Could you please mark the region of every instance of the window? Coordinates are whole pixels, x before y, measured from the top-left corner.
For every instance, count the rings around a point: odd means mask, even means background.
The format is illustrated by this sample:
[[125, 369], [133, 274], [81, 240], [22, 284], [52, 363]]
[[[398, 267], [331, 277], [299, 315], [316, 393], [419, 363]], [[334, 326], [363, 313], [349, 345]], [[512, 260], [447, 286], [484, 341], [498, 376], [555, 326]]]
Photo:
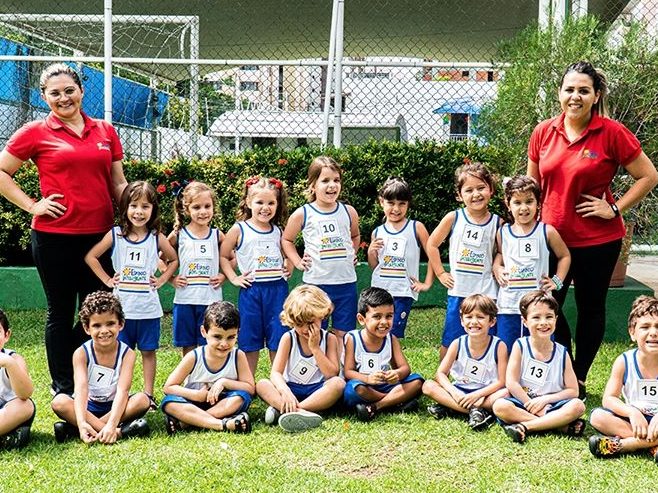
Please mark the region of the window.
[[261, 148], [271, 147], [276, 146], [277, 140], [276, 142], [276, 138], [272, 137], [252, 137], [252, 146], [255, 147], [257, 146]]
[[243, 91], [258, 91], [258, 82], [250, 81], [241, 81], [240, 84], [240, 90]]

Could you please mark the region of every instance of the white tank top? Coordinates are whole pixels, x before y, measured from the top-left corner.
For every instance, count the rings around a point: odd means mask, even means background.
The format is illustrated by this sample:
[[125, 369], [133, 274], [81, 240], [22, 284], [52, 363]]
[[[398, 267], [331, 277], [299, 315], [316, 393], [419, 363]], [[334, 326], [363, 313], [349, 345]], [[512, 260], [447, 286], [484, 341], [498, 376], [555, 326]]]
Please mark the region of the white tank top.
[[532, 353], [529, 341], [529, 337], [523, 337], [516, 341], [522, 352], [522, 359], [520, 380], [520, 384], [526, 392], [530, 398], [558, 392], [565, 388], [564, 379], [564, 371], [566, 363], [567, 352], [564, 346], [558, 343], [553, 342], [553, 352], [549, 360], [545, 362], [535, 359]]
[[157, 290], [150, 286], [150, 276], [154, 275], [158, 266], [158, 235], [150, 233], [140, 242], [129, 241], [120, 234], [120, 228], [116, 226], [112, 228], [113, 246], [111, 258], [114, 270], [120, 274], [119, 281], [114, 290], [114, 294], [120, 299], [126, 319], [138, 320], [143, 319], [152, 319], [162, 317], [163, 313]]
[[455, 211], [455, 219], [451, 232], [449, 243], [449, 259], [450, 271], [454, 280], [454, 288], [447, 290], [450, 296], [465, 297], [474, 294], [483, 294], [495, 299], [497, 296], [498, 286], [492, 274], [493, 256], [499, 219], [497, 215], [492, 213], [490, 219], [484, 224], [471, 223], [463, 208]]
[[637, 359], [637, 349], [632, 349], [623, 353], [625, 368], [622, 391], [625, 403], [640, 410], [643, 414], [653, 416], [658, 414], [658, 379], [646, 378], [642, 375]]
[[351, 218], [344, 203], [337, 203], [335, 211], [326, 213], [320, 211], [310, 204], [306, 204], [302, 207], [304, 215], [302, 230], [305, 252], [309, 254], [312, 260], [311, 268], [303, 273], [303, 282], [311, 284], [342, 284], [355, 282], [357, 278], [354, 263], [355, 254], [351, 238]]
[[[301, 345], [299, 344], [298, 337], [294, 330], [291, 330], [287, 333], [291, 340], [291, 346], [288, 360], [283, 373], [284, 379], [288, 382], [307, 385], [319, 383], [324, 381], [324, 376], [319, 368], [313, 355], [306, 355], [302, 353]], [[323, 353], [327, 353], [327, 332], [321, 329], [321, 334], [320, 347]]]
[[185, 380], [184, 387], [196, 390], [206, 387], [208, 387], [221, 378], [226, 378], [232, 380], [238, 380], [237, 359], [237, 353], [238, 349], [234, 348], [228, 355], [224, 364], [220, 369], [214, 372], [208, 368], [205, 356], [205, 352], [206, 346], [201, 346], [194, 349], [195, 363], [192, 370]]
[[245, 221], [237, 223], [241, 232], [241, 240], [236, 249], [236, 258], [240, 272], [250, 272], [250, 278], [257, 282], [269, 282], [283, 279], [283, 257], [281, 251], [281, 231], [279, 227], [272, 225], [270, 231], [266, 232], [259, 231]]
[[103, 366], [97, 363], [92, 340], [88, 340], [82, 346], [86, 354], [88, 377], [88, 398], [93, 401], [98, 402], [112, 402], [115, 398], [122, 362], [126, 353], [129, 348], [125, 343], [118, 341], [118, 345], [116, 359], [113, 367], [109, 367]]
[[489, 344], [483, 355], [477, 359], [471, 356], [468, 346], [468, 335], [463, 335], [458, 338], [458, 351], [457, 356], [450, 370], [450, 375], [455, 386], [463, 390], [474, 391], [480, 389], [489, 385], [498, 379], [497, 354], [498, 346], [502, 341], [498, 338], [494, 336], [490, 336]]
[[199, 305], [208, 305], [214, 302], [222, 300], [222, 288], [213, 289], [210, 284], [210, 278], [219, 275], [219, 234], [217, 228], [211, 228], [207, 237], [203, 238], [195, 238], [186, 228], [182, 228], [178, 234], [179, 275], [186, 277], [188, 282], [187, 286], [175, 289], [174, 303], [178, 304]]
[[385, 224], [377, 227], [374, 231], [374, 238], [380, 238], [384, 240], [384, 245], [378, 252], [378, 263], [372, 274], [371, 286], [385, 288], [393, 297], [411, 297], [416, 301], [419, 295], [411, 289], [411, 277], [418, 279], [419, 275], [420, 248], [416, 234], [416, 221], [407, 220], [404, 226], [398, 231], [389, 230]]
[[391, 369], [392, 353], [392, 348], [391, 333], [387, 334], [382, 343], [381, 347], [378, 351], [372, 352], [367, 351], [363, 343], [361, 336], [361, 328], [348, 332], [348, 336], [352, 337], [354, 345], [354, 358], [357, 372], [368, 375], [380, 370]]
[[[12, 400], [16, 398], [16, 395], [12, 388], [10, 380], [6, 368], [0, 368], [0, 407]], [[16, 353], [8, 348], [4, 348], [0, 350], [1, 352], [9, 356], [11, 356]]]
[[499, 288], [497, 302], [499, 313], [506, 314], [520, 314], [519, 308], [519, 300], [529, 291], [539, 289], [542, 275], [548, 275], [549, 261], [549, 250], [546, 232], [546, 224], [538, 222], [528, 235], [522, 236], [515, 235], [508, 223], [501, 228], [501, 248], [505, 269], [508, 273], [508, 285]]

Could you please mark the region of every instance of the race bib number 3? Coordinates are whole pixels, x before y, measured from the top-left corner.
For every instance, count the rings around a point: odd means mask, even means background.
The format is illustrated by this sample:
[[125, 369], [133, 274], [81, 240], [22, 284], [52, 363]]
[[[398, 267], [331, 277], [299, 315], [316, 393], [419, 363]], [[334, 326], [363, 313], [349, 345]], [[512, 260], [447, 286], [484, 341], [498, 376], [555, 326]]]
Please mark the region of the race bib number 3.
[[479, 383], [483, 383], [485, 377], [487, 366], [482, 362], [474, 359], [468, 358], [466, 362], [466, 369], [465, 374], [467, 378], [471, 381]]
[[384, 254], [385, 255], [400, 257], [404, 257], [406, 248], [406, 238], [389, 238], [386, 243]]
[[539, 361], [535, 359], [530, 359], [525, 367], [523, 372], [522, 379], [532, 383], [540, 387], [544, 385], [547, 379], [549, 367], [546, 363]]

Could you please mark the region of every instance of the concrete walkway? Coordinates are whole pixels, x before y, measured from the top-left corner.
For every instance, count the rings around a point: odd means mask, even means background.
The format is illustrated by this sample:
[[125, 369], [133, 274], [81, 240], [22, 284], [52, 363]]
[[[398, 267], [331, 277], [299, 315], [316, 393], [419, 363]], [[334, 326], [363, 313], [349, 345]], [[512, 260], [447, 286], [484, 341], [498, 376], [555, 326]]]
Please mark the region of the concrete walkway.
[[658, 255], [639, 255], [631, 254], [627, 271], [627, 275], [648, 286], [654, 290], [654, 294], [658, 294]]

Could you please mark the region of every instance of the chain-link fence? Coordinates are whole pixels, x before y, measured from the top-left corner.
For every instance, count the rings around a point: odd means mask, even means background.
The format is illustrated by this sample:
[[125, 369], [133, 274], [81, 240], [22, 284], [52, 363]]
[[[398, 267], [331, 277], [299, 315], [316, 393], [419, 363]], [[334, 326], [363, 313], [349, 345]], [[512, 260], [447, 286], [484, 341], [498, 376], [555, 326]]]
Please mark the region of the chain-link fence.
[[[327, 143], [357, 144], [371, 138], [404, 141], [431, 139], [442, 141], [475, 138], [486, 141], [477, 123], [483, 108], [495, 101], [508, 64], [501, 46], [532, 25], [558, 28], [565, 19], [594, 14], [604, 29], [624, 34], [625, 26], [639, 21], [654, 39], [658, 31], [658, 0], [538, 0], [534, 1], [496, 0], [466, 2], [455, 0], [326, 0], [202, 2], [187, 4], [170, 0], [106, 1], [104, 11], [98, 2], [43, 2], [0, 0], [0, 146], [21, 124], [47, 114], [47, 107], [39, 95], [38, 76], [44, 66], [56, 59], [76, 64], [81, 72], [85, 90], [83, 108], [87, 114], [100, 118], [111, 115], [128, 157], [161, 161], [177, 156], [208, 156], [223, 152], [238, 152], [250, 147], [275, 145], [286, 148]], [[110, 81], [104, 67], [112, 60], [111, 105], [105, 91]], [[107, 35], [107, 14], [111, 6], [111, 42]]]

